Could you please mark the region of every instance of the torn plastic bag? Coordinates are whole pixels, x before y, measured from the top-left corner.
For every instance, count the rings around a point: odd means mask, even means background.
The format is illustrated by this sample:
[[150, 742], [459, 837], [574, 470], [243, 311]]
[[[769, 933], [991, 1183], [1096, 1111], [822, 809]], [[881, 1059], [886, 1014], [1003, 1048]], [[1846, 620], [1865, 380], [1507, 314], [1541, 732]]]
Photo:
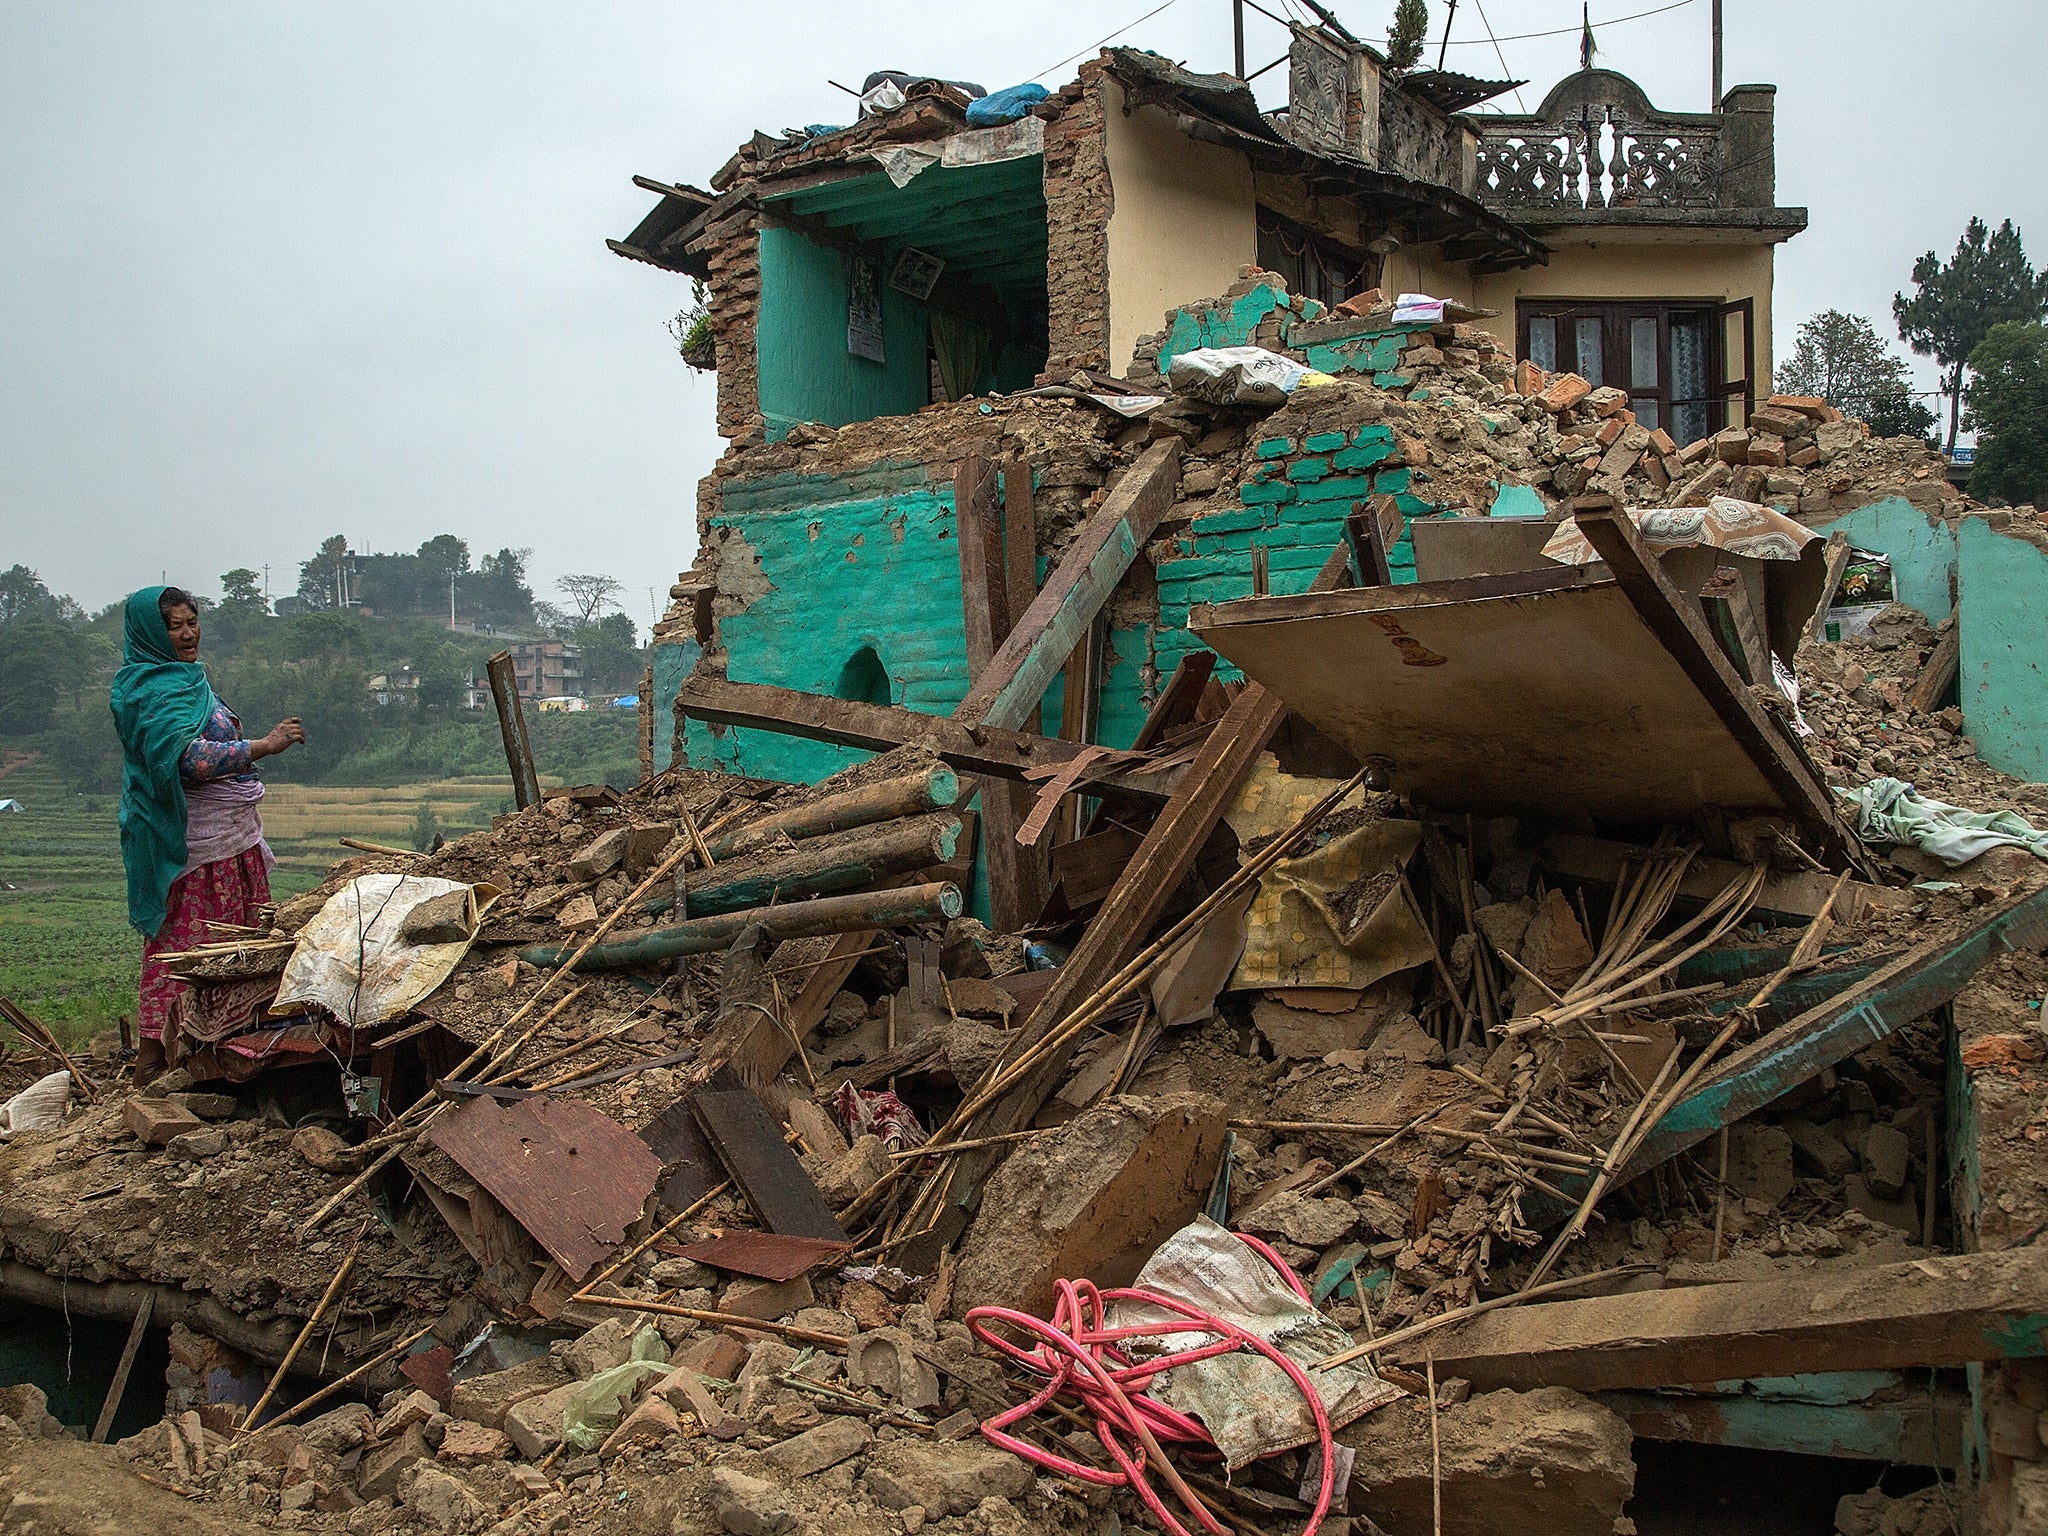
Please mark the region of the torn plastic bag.
[[[1134, 1286], [1170, 1296], [1265, 1339], [1303, 1367], [1352, 1345], [1346, 1332], [1286, 1286], [1263, 1255], [1204, 1214], [1163, 1243], [1139, 1273]], [[1284, 1370], [1262, 1356], [1243, 1350], [1172, 1368], [1153, 1381], [1149, 1395], [1164, 1405], [1201, 1420], [1233, 1473], [1254, 1460], [1317, 1441], [1314, 1414]], [[1334, 1430], [1404, 1393], [1361, 1361], [1310, 1374]], [[1192, 1331], [1131, 1341], [1132, 1356], [1176, 1353], [1199, 1347], [1216, 1336]], [[1116, 1328], [1172, 1320], [1178, 1315], [1158, 1307], [1118, 1302], [1110, 1322]]]
[[633, 1337], [629, 1362], [596, 1373], [567, 1399], [563, 1411], [563, 1441], [583, 1451], [596, 1450], [618, 1425], [637, 1391], [649, 1380], [667, 1374], [669, 1351], [653, 1325], [643, 1325]]
[[71, 1089], [71, 1073], [61, 1070], [38, 1080], [0, 1104], [0, 1140], [20, 1131], [61, 1129], [68, 1111]]
[[[270, 1012], [274, 1018], [301, 1011], [306, 1003], [316, 1004], [342, 1023], [361, 1030], [400, 1016], [435, 990], [450, 974], [466, 952], [485, 913], [501, 893], [488, 883], [471, 886], [441, 878], [394, 874], [374, 874], [357, 877], [335, 894], [300, 932]], [[419, 905], [454, 892], [471, 894], [468, 936], [454, 943], [408, 944], [401, 937], [407, 918]]]
[[1243, 404], [1279, 406], [1303, 383], [1330, 382], [1328, 375], [1317, 373], [1282, 355], [1253, 345], [1223, 348], [1198, 348], [1174, 355], [1168, 367], [1168, 382], [1174, 392], [1220, 405]]

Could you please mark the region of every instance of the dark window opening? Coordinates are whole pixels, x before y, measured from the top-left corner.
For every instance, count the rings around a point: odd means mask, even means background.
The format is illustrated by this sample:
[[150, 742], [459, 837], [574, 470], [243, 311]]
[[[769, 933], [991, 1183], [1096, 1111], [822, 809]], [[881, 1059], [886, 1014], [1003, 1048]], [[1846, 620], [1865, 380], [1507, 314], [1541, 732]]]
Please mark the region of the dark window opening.
[[890, 679], [878, 655], [872, 647], [863, 646], [842, 667], [833, 695], [841, 700], [887, 705], [893, 703]]
[[1281, 275], [1292, 293], [1332, 306], [1377, 282], [1381, 258], [1347, 248], [1325, 236], [1318, 235], [1266, 207], [1257, 208], [1257, 258], [1260, 266]]
[[[1609, 386], [1628, 392], [1630, 408], [1643, 426], [1665, 430], [1681, 447], [1731, 424], [1731, 405], [1746, 407], [1752, 391], [1750, 301], [1720, 304], [1697, 301], [1592, 302], [1569, 300], [1522, 300], [1518, 306], [1518, 354], [1548, 371], [1578, 373], [1596, 387]], [[1742, 409], [1732, 419], [1747, 419]]]

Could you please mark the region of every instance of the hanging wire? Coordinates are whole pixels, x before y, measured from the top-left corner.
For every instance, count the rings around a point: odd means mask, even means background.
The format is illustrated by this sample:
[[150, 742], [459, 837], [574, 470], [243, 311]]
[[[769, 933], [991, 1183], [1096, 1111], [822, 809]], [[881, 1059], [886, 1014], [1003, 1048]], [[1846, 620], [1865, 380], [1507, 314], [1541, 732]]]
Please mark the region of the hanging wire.
[[1094, 43], [1037, 72], [1029, 78], [1035, 81], [1084, 57], [1098, 48], [1170, 8], [1178, 0], [1165, 0], [1161, 4], [1132, 21], [1099, 39]]
[[[1504, 78], [1513, 78], [1513, 72], [1508, 66], [1499, 40], [1494, 34], [1484, 9], [1483, 0], [1474, 0], [1475, 6], [1494, 48]], [[1521, 93], [1521, 87], [1517, 85], [1512, 89], [1518, 108], [1526, 114], [1527, 108]], [[1689, 0], [1681, 0], [1681, 3], [1689, 3]]]
[[[1490, 42], [1498, 49], [1500, 43], [1581, 33], [1582, 27], [1567, 27], [1495, 38], [1490, 35], [1488, 39], [1440, 40], [1440, 46], [1484, 46]], [[1592, 23], [1595, 28], [1610, 27], [1674, 11], [1693, 4], [1695, 0], [1674, 0], [1674, 2], [1657, 8]]]

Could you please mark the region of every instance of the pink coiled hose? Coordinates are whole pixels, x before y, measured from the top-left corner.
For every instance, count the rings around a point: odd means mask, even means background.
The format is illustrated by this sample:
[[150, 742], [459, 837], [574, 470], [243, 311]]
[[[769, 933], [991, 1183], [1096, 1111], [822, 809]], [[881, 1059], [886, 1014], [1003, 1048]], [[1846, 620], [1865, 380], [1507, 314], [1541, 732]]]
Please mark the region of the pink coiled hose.
[[[1221, 1455], [1201, 1423], [1146, 1396], [1152, 1378], [1173, 1368], [1247, 1348], [1261, 1354], [1283, 1369], [1308, 1403], [1315, 1423], [1321, 1466], [1316, 1506], [1301, 1536], [1314, 1536], [1333, 1498], [1334, 1444], [1327, 1411], [1305, 1371], [1271, 1343], [1225, 1320], [1171, 1296], [1140, 1288], [1099, 1289], [1089, 1280], [1057, 1280], [1056, 1303], [1050, 1322], [1004, 1306], [968, 1310], [964, 1321], [980, 1341], [1046, 1382], [1032, 1397], [983, 1423], [982, 1434], [993, 1444], [1059, 1474], [1102, 1485], [1132, 1488], [1172, 1536], [1191, 1536], [1146, 1477], [1153, 1466], [1199, 1525], [1213, 1536], [1228, 1536], [1228, 1528], [1216, 1520], [1167, 1460], [1164, 1446], [1177, 1443], [1208, 1460]], [[1109, 1472], [1059, 1455], [1009, 1433], [1009, 1429], [1063, 1393], [1071, 1393], [1093, 1420], [1097, 1436], [1119, 1470]], [[1193, 1332], [1215, 1334], [1217, 1342], [1135, 1363], [1121, 1346], [1125, 1340]], [[1119, 1301], [1151, 1305], [1183, 1319], [1115, 1328], [1108, 1326], [1108, 1308]], [[1267, 1244], [1243, 1234], [1235, 1234], [1269, 1263], [1305, 1303], [1311, 1299], [1293, 1271]], [[996, 1331], [997, 1324], [1021, 1337], [1021, 1343]]]

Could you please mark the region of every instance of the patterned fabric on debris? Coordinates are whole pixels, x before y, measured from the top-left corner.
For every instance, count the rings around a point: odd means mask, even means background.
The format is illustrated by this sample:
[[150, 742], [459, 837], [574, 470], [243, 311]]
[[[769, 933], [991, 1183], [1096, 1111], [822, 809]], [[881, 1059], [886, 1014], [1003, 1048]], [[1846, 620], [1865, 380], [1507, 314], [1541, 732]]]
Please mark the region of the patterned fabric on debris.
[[850, 1082], [844, 1082], [835, 1097], [834, 1106], [839, 1119], [851, 1138], [874, 1134], [893, 1150], [905, 1150], [923, 1145], [927, 1139], [912, 1110], [892, 1092], [860, 1089]]

